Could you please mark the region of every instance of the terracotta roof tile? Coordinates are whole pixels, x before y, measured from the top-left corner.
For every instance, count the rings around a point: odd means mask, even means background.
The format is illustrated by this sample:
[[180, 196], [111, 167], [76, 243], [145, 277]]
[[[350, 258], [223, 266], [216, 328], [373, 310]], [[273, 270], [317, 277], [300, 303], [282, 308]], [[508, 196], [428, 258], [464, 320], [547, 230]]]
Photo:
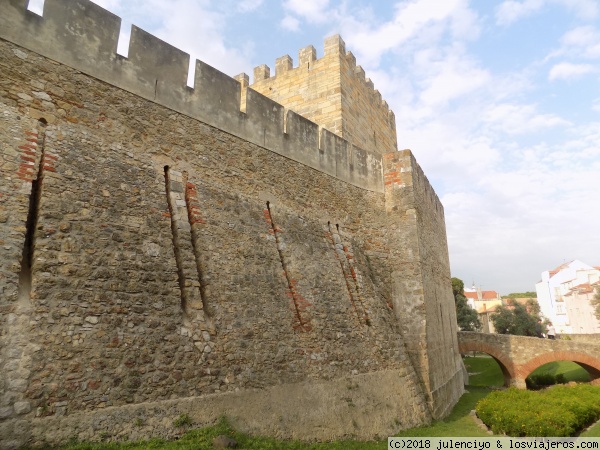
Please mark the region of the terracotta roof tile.
[[[499, 297], [498, 293], [495, 291], [481, 291], [481, 300], [491, 300], [498, 299]], [[478, 293], [476, 292], [464, 292], [465, 296], [470, 299], [479, 300]]]
[[552, 277], [565, 268], [568, 267], [568, 266], [572, 261], [568, 263], [564, 263], [554, 269], [549, 271], [550, 277]]

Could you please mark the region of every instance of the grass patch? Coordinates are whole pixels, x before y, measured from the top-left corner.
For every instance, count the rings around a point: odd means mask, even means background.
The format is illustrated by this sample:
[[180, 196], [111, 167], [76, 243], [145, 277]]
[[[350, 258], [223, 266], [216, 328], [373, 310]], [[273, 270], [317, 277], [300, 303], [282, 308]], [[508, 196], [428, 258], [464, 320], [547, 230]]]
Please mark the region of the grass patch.
[[355, 450], [380, 450], [386, 446], [388, 440], [367, 442], [353, 441], [340, 441], [320, 443], [310, 443], [299, 441], [286, 441], [268, 437], [252, 436], [234, 430], [226, 419], [222, 418], [213, 426], [201, 428], [189, 431], [178, 440], [174, 441], [167, 441], [159, 439], [155, 439], [148, 441], [120, 443], [73, 443], [59, 448], [63, 450], [138, 450], [151, 449], [174, 450], [214, 450], [212, 442], [214, 438], [220, 435], [226, 435], [236, 440], [238, 444], [237, 448], [252, 450], [323, 450], [327, 449], [338, 450], [346, 449]]
[[478, 437], [489, 436], [486, 432], [478, 427], [473, 419], [470, 415], [470, 412], [475, 409], [476, 404], [487, 396], [491, 392], [490, 388], [478, 386], [467, 386], [467, 392], [460, 399], [448, 417], [443, 420], [436, 421], [428, 426], [406, 429], [394, 435], [397, 436], [448, 437]]
[[477, 353], [475, 357], [465, 357], [463, 360], [469, 374], [469, 386], [504, 386], [504, 379], [502, 371], [500, 367], [496, 361], [488, 355]]
[[600, 421], [581, 434], [582, 437], [600, 437]]

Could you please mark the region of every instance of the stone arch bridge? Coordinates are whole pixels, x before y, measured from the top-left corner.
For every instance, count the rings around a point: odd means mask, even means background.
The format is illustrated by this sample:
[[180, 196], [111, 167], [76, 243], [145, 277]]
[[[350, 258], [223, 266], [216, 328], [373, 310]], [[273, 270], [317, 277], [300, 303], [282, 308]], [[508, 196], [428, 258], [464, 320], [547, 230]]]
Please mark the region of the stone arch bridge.
[[520, 388], [525, 388], [525, 380], [529, 374], [539, 367], [547, 363], [566, 360], [575, 362], [587, 370], [592, 379], [600, 378], [600, 335], [575, 335], [569, 340], [552, 340], [530, 337], [460, 331], [458, 335], [459, 350], [462, 354], [473, 351], [486, 353], [496, 360], [504, 375], [505, 386], [514, 386]]

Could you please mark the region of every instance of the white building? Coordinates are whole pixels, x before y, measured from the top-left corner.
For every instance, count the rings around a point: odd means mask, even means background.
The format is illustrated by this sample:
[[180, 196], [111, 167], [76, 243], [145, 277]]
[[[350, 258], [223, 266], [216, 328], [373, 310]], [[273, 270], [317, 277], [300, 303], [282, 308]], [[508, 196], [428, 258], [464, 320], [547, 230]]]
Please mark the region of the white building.
[[542, 280], [536, 284], [537, 299], [541, 309], [541, 313], [553, 323], [558, 334], [577, 334], [600, 333], [600, 321], [596, 318], [591, 301], [594, 297], [596, 287], [600, 285], [600, 267], [593, 267], [577, 260], [564, 264], [551, 271], [542, 272]]

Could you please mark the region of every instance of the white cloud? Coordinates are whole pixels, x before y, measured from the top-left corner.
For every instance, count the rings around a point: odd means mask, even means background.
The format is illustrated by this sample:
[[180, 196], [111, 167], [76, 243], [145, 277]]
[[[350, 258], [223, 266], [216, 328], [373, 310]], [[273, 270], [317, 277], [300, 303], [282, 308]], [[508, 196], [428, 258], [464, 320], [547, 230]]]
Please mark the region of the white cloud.
[[434, 45], [439, 42], [444, 32], [450, 31], [456, 39], [471, 39], [478, 35], [479, 27], [476, 21], [476, 16], [468, 7], [466, 0], [449, 0], [442, 2], [435, 0], [418, 0], [414, 1], [397, 3], [396, 9], [393, 19], [376, 26], [347, 18], [342, 24], [342, 32], [349, 37], [347, 42], [357, 54], [362, 64], [371, 65], [377, 65], [382, 55], [392, 50], [401, 50], [408, 40], [428, 39], [427, 44]]
[[282, 20], [280, 24], [281, 27], [290, 31], [298, 31], [300, 28], [300, 21], [296, 18], [292, 16], [288, 15], [286, 15]]
[[484, 85], [490, 80], [490, 76], [488, 72], [479, 68], [466, 64], [462, 66], [458, 60], [451, 63], [445, 64], [441, 71], [436, 74], [429, 82], [428, 87], [423, 90], [421, 94], [421, 99], [425, 104], [434, 106], [446, 103], [459, 97], [472, 92]]
[[327, 21], [329, 18], [329, 14], [327, 11], [329, 4], [329, 0], [287, 0], [284, 4], [284, 8], [290, 13], [300, 17], [312, 23], [321, 23]]
[[264, 0], [242, 0], [244, 1], [239, 1], [237, 5], [237, 10], [240, 12], [245, 13], [253, 11], [258, 8], [263, 4]]
[[587, 46], [598, 42], [598, 31], [594, 27], [590, 26], [581, 26], [573, 29], [564, 34], [560, 41], [564, 44], [562, 45], [575, 46]]
[[560, 63], [553, 66], [550, 71], [548, 77], [550, 81], [562, 79], [566, 80], [571, 79], [578, 78], [584, 75], [599, 71], [597, 67], [591, 64], [582, 64], [564, 63]]
[[526, 0], [522, 2], [515, 0], [506, 0], [496, 9], [496, 19], [498, 24], [503, 25], [508, 25], [529, 15], [541, 9], [547, 1], [543, 0]]
[[561, 54], [572, 56], [579, 56], [592, 59], [600, 58], [600, 32], [597, 28], [590, 26], [581, 26], [571, 30], [564, 35], [561, 40], [562, 46], [560, 53]]
[[553, 114], [543, 114], [537, 112], [537, 108], [533, 105], [528, 105], [503, 103], [490, 106], [483, 114], [483, 120], [492, 128], [510, 134], [515, 134], [532, 133], [544, 129], [560, 126], [567, 126], [569, 122]]
[[581, 19], [588, 20], [592, 20], [597, 19], [600, 14], [600, 6], [596, 0], [553, 0], [571, 10]]
[[497, 24], [506, 26], [533, 14], [541, 10], [551, 4], [557, 4], [575, 13], [580, 19], [593, 20], [600, 14], [600, 9], [595, 0], [525, 0], [521, 1], [515, 0], [506, 0], [496, 8], [496, 20]]

